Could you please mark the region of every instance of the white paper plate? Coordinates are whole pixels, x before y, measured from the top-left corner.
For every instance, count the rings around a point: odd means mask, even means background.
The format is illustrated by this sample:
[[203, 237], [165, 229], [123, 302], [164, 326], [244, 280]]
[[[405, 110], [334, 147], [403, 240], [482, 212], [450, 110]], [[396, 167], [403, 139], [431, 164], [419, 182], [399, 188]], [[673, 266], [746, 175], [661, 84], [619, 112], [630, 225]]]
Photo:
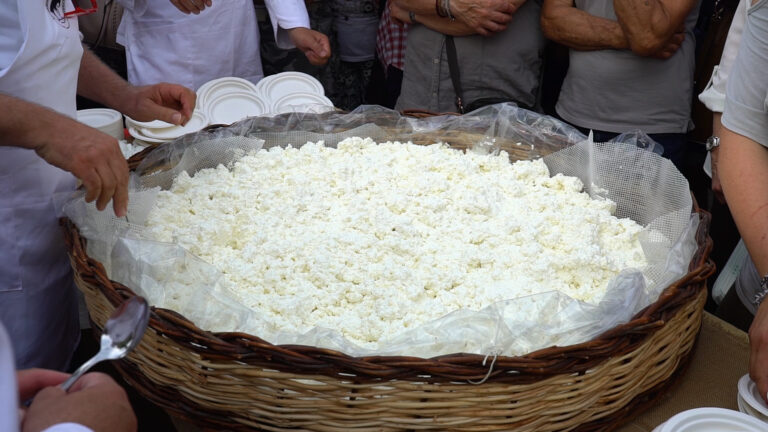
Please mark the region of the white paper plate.
[[147, 122], [143, 122], [137, 121], [129, 117], [126, 117], [126, 123], [129, 127], [140, 128], [155, 129], [166, 128], [176, 126], [171, 123], [166, 122], [161, 120], [155, 120]]
[[[312, 93], [293, 93], [284, 96], [276, 100], [272, 105], [272, 113], [277, 114], [291, 112], [322, 112], [333, 109], [333, 102], [325, 96]], [[329, 108], [324, 110], [324, 107]]]
[[205, 82], [197, 91], [197, 108], [203, 111], [207, 111], [207, 106], [208, 102], [218, 97], [219, 95], [232, 92], [244, 92], [242, 91], [257, 93], [256, 85], [245, 79], [237, 77], [224, 77]]
[[238, 121], [247, 117], [269, 114], [269, 109], [263, 100], [254, 94], [249, 92], [233, 92], [222, 94], [208, 102], [208, 120], [210, 124], [223, 124], [227, 125]]
[[144, 142], [154, 144], [158, 143], [162, 143], [172, 141], [167, 139], [158, 139], [145, 136], [141, 131], [132, 126], [128, 128], [128, 130], [130, 135], [134, 138]]
[[208, 125], [207, 117], [203, 112], [195, 110], [186, 125], [182, 126], [173, 126], [166, 128], [157, 129], [143, 128], [138, 128], [138, 131], [145, 136], [150, 138], [166, 140], [171, 140], [190, 133], [196, 132]]
[[746, 408], [750, 408], [758, 414], [762, 416], [763, 419], [768, 419], [768, 406], [761, 398], [755, 383], [750, 378], [748, 374], [743, 375], [738, 382], [738, 393]]
[[768, 425], [761, 421], [748, 415], [738, 411], [719, 408], [696, 408], [679, 413], [667, 420], [658, 431], [661, 432], [765, 432]]
[[324, 95], [324, 90], [322, 84], [316, 79], [310, 75], [299, 72], [284, 72], [266, 77], [258, 82], [256, 86], [256, 90], [261, 97], [272, 104], [282, 97], [294, 93], [311, 93], [319, 95]]

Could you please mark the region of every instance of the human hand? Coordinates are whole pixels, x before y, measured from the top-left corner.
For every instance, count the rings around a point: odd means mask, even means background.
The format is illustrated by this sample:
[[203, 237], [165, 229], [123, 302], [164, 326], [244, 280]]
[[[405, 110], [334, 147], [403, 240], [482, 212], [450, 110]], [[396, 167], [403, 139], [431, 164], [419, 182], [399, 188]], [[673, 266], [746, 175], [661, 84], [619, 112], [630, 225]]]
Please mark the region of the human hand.
[[679, 28], [662, 47], [651, 56], [653, 57], [664, 60], [673, 56], [681, 46], [685, 38], [685, 27]]
[[723, 191], [718, 172], [719, 147], [715, 147], [710, 151], [711, 167], [712, 178], [711, 181], [711, 187], [715, 197], [721, 204], [725, 204], [726, 200]]
[[759, 392], [764, 401], [768, 403], [768, 301], [764, 301], [758, 309], [758, 310], [749, 329], [750, 350], [749, 373], [750, 377], [756, 384]]
[[401, 7], [395, 0], [389, 4], [390, 16], [395, 20], [402, 24], [410, 24], [410, 19], [409, 12]]
[[56, 386], [64, 382], [70, 375], [62, 372], [44, 369], [27, 369], [17, 371], [16, 375], [19, 395], [19, 401], [23, 402], [32, 398], [41, 390], [47, 387]]
[[137, 121], [149, 121], [158, 119], [176, 125], [185, 125], [190, 119], [196, 103], [196, 96], [195, 92], [181, 85], [165, 83], [160, 83], [155, 85], [143, 86], [132, 86], [127, 93], [125, 108], [120, 111]]
[[34, 148], [37, 154], [49, 163], [69, 172], [82, 181], [86, 191], [86, 202], [96, 201], [97, 208], [102, 211], [112, 199], [115, 215], [122, 218], [127, 212], [129, 172], [127, 162], [120, 149], [117, 140], [113, 137], [67, 117], [56, 116], [56, 124], [49, 129], [56, 132], [48, 135], [46, 139], [41, 140], [42, 144]]
[[456, 18], [475, 31], [480, 35], [487, 36], [505, 29], [516, 11], [526, 0], [454, 0], [450, 3], [452, 13]]
[[169, 0], [173, 5], [182, 12], [186, 14], [192, 13], [197, 15], [201, 12], [207, 7], [212, 7], [212, 0]]
[[125, 391], [111, 378], [105, 374], [96, 372], [83, 375], [73, 386], [68, 393], [56, 385], [47, 387], [37, 392], [32, 403], [26, 412], [22, 424], [22, 432], [34, 432], [41, 431], [55, 424], [69, 422], [80, 424], [90, 428], [95, 431], [126, 432], [132, 432], [137, 430], [137, 421]]
[[291, 40], [296, 47], [303, 52], [312, 65], [319, 66], [326, 64], [331, 54], [330, 44], [327, 36], [320, 32], [303, 27], [296, 27], [287, 30]]

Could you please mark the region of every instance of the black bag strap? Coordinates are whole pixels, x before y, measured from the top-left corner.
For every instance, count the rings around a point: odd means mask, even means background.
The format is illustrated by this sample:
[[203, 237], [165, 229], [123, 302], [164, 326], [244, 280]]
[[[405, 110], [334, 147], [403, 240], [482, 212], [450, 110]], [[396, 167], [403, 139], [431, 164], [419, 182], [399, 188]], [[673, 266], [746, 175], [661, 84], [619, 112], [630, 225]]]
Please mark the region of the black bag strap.
[[460, 74], [454, 38], [450, 35], [445, 36], [447, 58], [449, 67], [449, 72], [456, 96], [456, 105], [459, 113], [464, 114], [465, 110], [463, 103], [463, 90], [461, 84]]

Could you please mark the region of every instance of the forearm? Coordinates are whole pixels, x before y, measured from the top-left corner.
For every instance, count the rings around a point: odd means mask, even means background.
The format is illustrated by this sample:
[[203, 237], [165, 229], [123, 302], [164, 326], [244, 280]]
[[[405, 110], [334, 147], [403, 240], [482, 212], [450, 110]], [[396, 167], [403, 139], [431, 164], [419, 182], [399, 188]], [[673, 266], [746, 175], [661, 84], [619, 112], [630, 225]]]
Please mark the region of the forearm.
[[695, 2], [687, 0], [614, 0], [614, 9], [620, 26], [627, 39], [630, 49], [639, 55], [647, 56], [652, 55], [661, 49], [674, 34], [682, 29], [686, 18]]
[[541, 26], [546, 37], [570, 48], [578, 50], [625, 49], [629, 48], [628, 42], [618, 22], [589, 14], [583, 11], [576, 9], [570, 1], [559, 1], [545, 0], [541, 11]]
[[768, 274], [768, 149], [754, 141], [723, 127], [720, 132], [721, 136], [719, 169], [722, 186], [730, 209], [740, 233], [744, 240], [751, 257], [761, 275]]
[[393, 0], [393, 3], [397, 4], [401, 8], [407, 11], [413, 12], [418, 15], [421, 19], [425, 19], [428, 17], [437, 17], [436, 9], [434, 0]]
[[124, 113], [128, 111], [127, 102], [127, 95], [132, 86], [104, 63], [86, 47], [84, 47], [84, 53], [81, 61], [81, 65], [78, 80], [78, 94], [89, 99], [115, 109]]
[[721, 120], [722, 118], [722, 112], [713, 112], [712, 125], [712, 135], [719, 137], [720, 137], [721, 133], [723, 129]]
[[64, 131], [76, 121], [45, 107], [20, 99], [0, 93], [0, 132], [0, 146], [12, 146], [36, 150], [51, 139], [49, 131]]
[[446, 18], [436, 16], [435, 14], [422, 16], [416, 13], [414, 16], [415, 20], [415, 23], [424, 25], [429, 28], [440, 33], [453, 36], [465, 36], [477, 34], [477, 32], [462, 22], [456, 20], [452, 21]]

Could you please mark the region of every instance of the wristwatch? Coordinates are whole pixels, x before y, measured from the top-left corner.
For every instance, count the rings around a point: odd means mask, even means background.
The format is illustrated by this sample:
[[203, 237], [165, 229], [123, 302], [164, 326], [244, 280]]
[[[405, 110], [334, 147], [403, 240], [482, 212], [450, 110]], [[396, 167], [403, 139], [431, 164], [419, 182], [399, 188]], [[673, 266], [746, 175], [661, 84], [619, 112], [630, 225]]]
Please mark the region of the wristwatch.
[[706, 140], [705, 145], [705, 147], [707, 151], [711, 151], [716, 148], [720, 145], [720, 138], [717, 136], [711, 136]]

